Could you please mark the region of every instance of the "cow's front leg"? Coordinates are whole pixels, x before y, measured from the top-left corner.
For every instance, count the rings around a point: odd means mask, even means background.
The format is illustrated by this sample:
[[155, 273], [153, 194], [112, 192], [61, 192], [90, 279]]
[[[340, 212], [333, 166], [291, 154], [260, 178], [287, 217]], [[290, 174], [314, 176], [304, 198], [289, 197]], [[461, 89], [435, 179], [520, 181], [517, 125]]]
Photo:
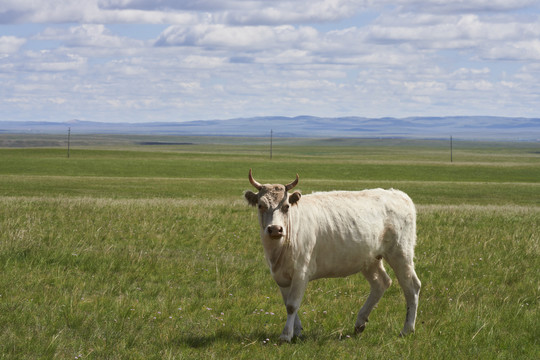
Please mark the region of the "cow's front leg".
[[282, 292], [287, 312], [287, 320], [285, 326], [279, 340], [290, 342], [294, 334], [295, 335], [300, 335], [302, 327], [298, 315], [298, 310], [306, 288], [308, 280], [303, 276], [294, 276], [290, 287], [285, 290], [287, 296]]
[[[297, 311], [297, 313], [294, 320], [293, 335], [297, 337], [301, 337], [301, 333], [303, 329], [302, 326], [299, 316]], [[290, 288], [291, 287], [280, 287], [280, 289], [285, 306], [287, 307], [287, 301]]]

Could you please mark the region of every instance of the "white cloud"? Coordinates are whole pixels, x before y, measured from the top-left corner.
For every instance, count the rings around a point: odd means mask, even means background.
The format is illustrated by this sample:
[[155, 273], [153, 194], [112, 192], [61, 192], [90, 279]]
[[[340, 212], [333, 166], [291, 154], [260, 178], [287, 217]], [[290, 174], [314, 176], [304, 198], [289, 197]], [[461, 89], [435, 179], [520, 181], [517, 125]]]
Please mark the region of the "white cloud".
[[538, 61], [540, 61], [540, 40], [536, 39], [531, 39], [531, 40], [507, 42], [496, 44], [485, 52], [485, 56], [487, 59], [504, 60]]
[[13, 36], [0, 36], [0, 54], [9, 54], [16, 53], [20, 48], [22, 46], [26, 43], [26, 39], [21, 38]]
[[417, 22], [414, 14], [406, 14], [400, 17], [399, 25], [391, 25], [385, 21], [369, 28], [369, 39], [376, 42], [414, 42], [424, 47], [431, 48], [436, 48], [468, 47], [481, 45], [484, 41], [505, 41], [518, 40], [524, 37], [531, 38], [540, 36], [540, 23], [536, 22], [524, 23], [519, 23], [508, 20], [504, 22], [498, 21], [482, 20], [479, 16], [471, 14], [467, 15], [432, 17], [430, 22], [422, 23]]
[[4, 0], [0, 6], [0, 23], [23, 23], [27, 22], [38, 23], [101, 23], [105, 24], [116, 23], [154, 23], [193, 24], [200, 21], [200, 15], [183, 11], [169, 11], [156, 6], [156, 2], [150, 3], [146, 9], [141, 9], [126, 7], [108, 7], [100, 1], [92, 0], [81, 1], [77, 0], [46, 0], [22, 1]]
[[46, 0], [24, 1], [5, 0], [0, 6], [0, 22], [9, 23], [35, 22], [40, 23], [63, 23], [70, 22], [93, 23], [135, 23], [192, 24], [199, 23], [209, 16], [218, 23], [238, 25], [275, 25], [295, 23], [305, 23], [333, 21], [349, 17], [357, 11], [363, 8], [368, 1], [348, 0], [277, 0], [273, 1], [255, 0], [226, 0], [222, 1], [214, 0], [199, 1], [111, 0], [56, 0], [52, 1]]
[[480, 80], [476, 81], [460, 81], [456, 83], [455, 89], [462, 90], [474, 90], [483, 91], [492, 90], [494, 86], [493, 85], [493, 84], [485, 80]]
[[87, 59], [74, 53], [66, 53], [60, 54], [47, 50], [43, 50], [38, 52], [27, 52], [24, 63], [18, 65], [18, 68], [23, 70], [27, 73], [52, 72], [66, 72], [80, 70], [84, 70], [87, 63]]
[[440, 81], [406, 81], [403, 83], [407, 91], [413, 92], [417, 94], [421, 93], [426, 94], [432, 94], [435, 92], [439, 92], [447, 90], [447, 85]]
[[467, 78], [472, 76], [481, 75], [485, 75], [490, 73], [490, 69], [488, 67], [484, 67], [479, 69], [469, 68], [464, 68], [462, 67], [452, 73], [451, 76], [456, 77], [463, 78]]
[[2, 2], [0, 9], [0, 18], [2, 22], [7, 23], [35, 22], [37, 23], [76, 22], [84, 20], [84, 17], [93, 17], [99, 10], [95, 1], [83, 1], [79, 2], [71, 0], [63, 0], [45, 1], [46, 0], [28, 1], [7, 0]]
[[398, 0], [396, 3], [404, 7], [406, 10], [413, 11], [440, 13], [448, 14], [449, 13], [491, 12], [502, 11], [511, 11], [526, 8], [537, 4], [536, 0], [515, 0], [511, 1], [503, 0], [455, 0], [451, 1], [443, 0]]
[[53, 98], [49, 98], [48, 101], [54, 104], [60, 105], [66, 102], [67, 100], [64, 98], [57, 97]]
[[133, 39], [113, 35], [103, 24], [84, 24], [79, 26], [72, 26], [67, 29], [63, 28], [51, 27], [47, 28], [34, 38], [38, 40], [54, 40], [61, 41], [68, 46], [74, 46], [98, 48], [115, 48], [138, 47], [143, 46], [143, 42]]
[[235, 50], [244, 49], [250, 51], [259, 51], [269, 49], [299, 47], [304, 42], [312, 41], [317, 38], [317, 31], [310, 27], [305, 27], [295, 28], [294, 26], [286, 25], [272, 27], [268, 26], [247, 26], [231, 27], [220, 24], [201, 24], [189, 27], [181, 26], [171, 26], [162, 33], [156, 42], [157, 46], [198, 46], [211, 49], [222, 49]]
[[240, 25], [246, 25], [261, 24], [270, 25], [294, 23], [314, 23], [334, 21], [350, 17], [356, 12], [365, 7], [368, 1], [338, 0], [303, 0], [297, 1], [289, 0], [283, 1], [247, 1], [249, 5], [243, 8], [236, 8], [216, 14], [217, 18], [224, 23]]

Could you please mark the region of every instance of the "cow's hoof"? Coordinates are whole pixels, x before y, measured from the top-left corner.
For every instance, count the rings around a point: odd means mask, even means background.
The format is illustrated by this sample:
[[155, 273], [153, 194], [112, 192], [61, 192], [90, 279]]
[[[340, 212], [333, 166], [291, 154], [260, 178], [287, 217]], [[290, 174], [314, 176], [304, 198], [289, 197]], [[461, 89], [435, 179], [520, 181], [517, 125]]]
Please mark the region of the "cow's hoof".
[[409, 335], [413, 333], [414, 333], [414, 328], [410, 329], [405, 329], [401, 330], [400, 334], [399, 335], [400, 337], [404, 337]]
[[360, 334], [365, 330], [366, 324], [361, 324], [363, 325], [359, 325], [355, 326], [355, 332], [356, 334]]
[[280, 337], [280, 343], [290, 343], [292, 338], [291, 336], [288, 336], [284, 334], [283, 333]]

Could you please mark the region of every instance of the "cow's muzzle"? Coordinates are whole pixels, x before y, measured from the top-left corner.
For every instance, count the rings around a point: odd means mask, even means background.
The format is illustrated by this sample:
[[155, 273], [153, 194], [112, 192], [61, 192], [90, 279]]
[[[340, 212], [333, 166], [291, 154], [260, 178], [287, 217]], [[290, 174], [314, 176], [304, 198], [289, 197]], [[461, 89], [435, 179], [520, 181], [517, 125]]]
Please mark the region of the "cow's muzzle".
[[278, 225], [269, 225], [266, 230], [268, 235], [273, 239], [277, 239], [281, 238], [284, 234], [284, 230], [282, 226]]

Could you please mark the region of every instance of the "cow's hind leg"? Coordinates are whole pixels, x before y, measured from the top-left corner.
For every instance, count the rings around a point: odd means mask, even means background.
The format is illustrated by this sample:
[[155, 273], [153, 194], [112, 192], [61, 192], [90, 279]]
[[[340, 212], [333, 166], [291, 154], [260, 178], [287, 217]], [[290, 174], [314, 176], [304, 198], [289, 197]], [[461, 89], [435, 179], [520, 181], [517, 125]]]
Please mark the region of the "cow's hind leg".
[[400, 335], [404, 336], [410, 333], [414, 332], [421, 283], [416, 274], [413, 261], [411, 256], [407, 256], [400, 253], [395, 253], [385, 258], [393, 269], [400, 285], [403, 290], [407, 305], [407, 309], [405, 323]]
[[359, 311], [355, 325], [355, 329], [356, 333], [360, 333], [365, 329], [365, 325], [368, 320], [369, 315], [375, 306], [383, 295], [387, 288], [391, 285], [392, 281], [386, 272], [382, 263], [381, 259], [376, 259], [368, 269], [362, 272], [370, 284], [370, 293], [365, 303]]

